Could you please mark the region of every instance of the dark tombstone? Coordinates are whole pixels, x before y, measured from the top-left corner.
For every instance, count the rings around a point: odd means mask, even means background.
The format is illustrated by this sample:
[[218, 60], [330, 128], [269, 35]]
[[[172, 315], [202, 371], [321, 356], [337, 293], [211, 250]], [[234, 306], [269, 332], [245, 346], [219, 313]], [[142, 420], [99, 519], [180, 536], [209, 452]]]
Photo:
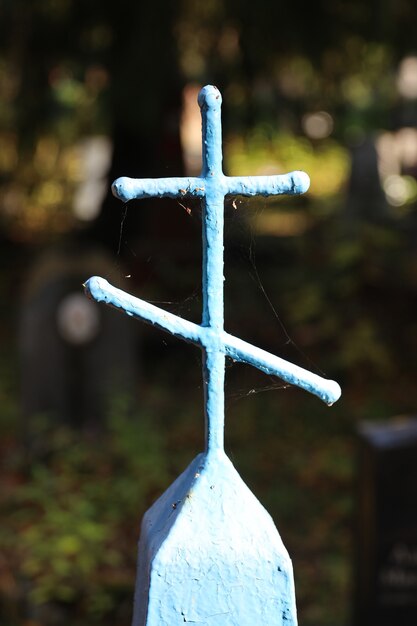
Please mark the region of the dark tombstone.
[[346, 205], [347, 217], [352, 220], [381, 220], [386, 218], [388, 214], [387, 202], [382, 187], [378, 167], [378, 156], [374, 140], [370, 136], [355, 145], [351, 149], [351, 171], [349, 183], [347, 191], [347, 200]]
[[21, 392], [23, 412], [26, 418], [35, 415], [47, 415], [59, 422], [78, 427], [96, 427], [101, 425], [112, 400], [118, 393], [132, 397], [136, 382], [136, 326], [98, 306], [84, 296], [82, 284], [91, 273], [103, 272], [121, 284], [120, 273], [114, 261], [101, 251], [74, 246], [64, 249], [49, 251], [36, 262], [27, 279], [22, 300], [19, 327], [19, 338], [21, 369]]
[[365, 423], [361, 426], [359, 432], [359, 473], [358, 477], [359, 497], [355, 583], [355, 626], [415, 626], [417, 622], [417, 419], [412, 418], [380, 424]]

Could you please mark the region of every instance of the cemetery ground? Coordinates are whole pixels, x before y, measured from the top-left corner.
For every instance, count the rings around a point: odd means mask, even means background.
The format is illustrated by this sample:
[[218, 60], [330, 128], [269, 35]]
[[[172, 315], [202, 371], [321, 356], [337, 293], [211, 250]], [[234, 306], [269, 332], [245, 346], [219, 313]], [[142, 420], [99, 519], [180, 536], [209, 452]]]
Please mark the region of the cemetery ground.
[[[415, 380], [417, 260], [412, 243], [413, 225], [398, 221], [358, 223], [335, 214], [324, 216], [301, 237], [257, 237], [255, 266], [252, 236], [232, 247], [226, 241], [226, 253], [237, 259], [243, 249], [247, 260], [226, 272], [226, 328], [251, 342], [340, 381], [343, 391], [342, 400], [330, 409], [316, 399], [294, 389], [286, 389], [246, 367], [229, 362], [226, 387], [226, 451], [247, 484], [271, 514], [293, 559], [300, 626], [344, 626], [350, 619], [355, 500], [356, 427], [362, 419], [378, 420], [415, 412]], [[2, 252], [1, 301], [1, 430], [0, 621], [3, 626], [41, 626], [65, 624], [122, 626], [130, 622], [139, 523], [143, 513], [203, 446], [202, 389], [198, 350], [146, 327], [142, 331], [138, 393], [133, 410], [126, 398], [115, 396], [101, 431], [72, 430], [55, 418], [39, 415], [24, 424], [19, 407], [19, 371], [14, 338], [18, 305], [6, 306], [23, 274], [27, 258]], [[158, 286], [154, 299], [169, 299], [175, 292], [192, 293], [199, 267], [195, 273], [182, 269], [175, 282]], [[183, 297], [181, 305], [184, 317], [198, 319], [201, 302]], [[273, 304], [279, 319], [270, 309], [265, 292]], [[140, 295], [152, 300], [151, 293]]]

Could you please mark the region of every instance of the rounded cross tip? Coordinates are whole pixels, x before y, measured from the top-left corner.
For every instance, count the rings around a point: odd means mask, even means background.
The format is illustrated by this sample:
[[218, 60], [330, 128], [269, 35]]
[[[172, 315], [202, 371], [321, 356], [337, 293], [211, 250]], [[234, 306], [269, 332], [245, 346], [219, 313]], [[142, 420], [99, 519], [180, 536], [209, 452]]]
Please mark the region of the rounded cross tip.
[[335, 381], [327, 381], [328, 384], [326, 396], [326, 400], [325, 400], [328, 406], [332, 406], [341, 396], [342, 391], [340, 385]]
[[307, 192], [310, 186], [310, 179], [307, 173], [303, 171], [294, 171], [292, 174], [292, 179], [295, 191], [300, 194]]
[[131, 197], [131, 188], [130, 190], [131, 183], [131, 179], [127, 177], [121, 177], [116, 179], [113, 183], [111, 187], [113, 195], [124, 202], [130, 201]]
[[108, 281], [102, 278], [97, 276], [93, 276], [86, 281], [83, 285], [85, 293], [90, 297], [97, 299], [98, 294], [104, 289], [108, 286]]
[[220, 92], [217, 87], [211, 85], [207, 85], [200, 90], [198, 97], [198, 103], [201, 108], [206, 107], [211, 109], [220, 108], [222, 101], [222, 97]]

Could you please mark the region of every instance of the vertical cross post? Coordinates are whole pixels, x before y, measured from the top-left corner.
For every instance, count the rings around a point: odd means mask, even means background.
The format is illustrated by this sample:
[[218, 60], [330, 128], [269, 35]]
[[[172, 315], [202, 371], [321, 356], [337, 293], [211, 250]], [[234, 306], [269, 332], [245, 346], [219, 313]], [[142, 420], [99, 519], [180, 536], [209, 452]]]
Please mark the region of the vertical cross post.
[[125, 202], [134, 198], [161, 197], [181, 198], [188, 196], [200, 198], [203, 206], [203, 308], [201, 325], [187, 321], [113, 287], [104, 279], [97, 277], [90, 278], [84, 286], [88, 295], [202, 348], [206, 427], [206, 448], [146, 513], [142, 523], [133, 626], [176, 626], [188, 622], [220, 626], [252, 626], [257, 623], [272, 626], [296, 626], [295, 597], [291, 562], [279, 535], [270, 517], [243, 482], [224, 452], [224, 377], [226, 356], [252, 365], [316, 395], [330, 405], [340, 397], [340, 387], [336, 382], [324, 379], [225, 332], [223, 326], [223, 222], [224, 200], [226, 195], [262, 196], [304, 193], [309, 187], [309, 178], [303, 171], [274, 176], [226, 177], [222, 171], [221, 122], [221, 94], [214, 86], [202, 88], [198, 99], [202, 116], [203, 164], [201, 177], [148, 179], [119, 178], [113, 185], [113, 193]]
[[[223, 254], [224, 194], [220, 182], [223, 176], [222, 168], [221, 131], [221, 96], [219, 91], [207, 86], [200, 92], [198, 100], [202, 113], [202, 131], [203, 135], [202, 156], [202, 176], [205, 180], [205, 195], [203, 199], [202, 227], [203, 231], [203, 303], [202, 326], [210, 329], [218, 336], [223, 330], [224, 321]], [[203, 354], [203, 381], [205, 400], [206, 448], [207, 452], [213, 449], [224, 449], [224, 389], [225, 355], [220, 346], [213, 346], [206, 349]]]

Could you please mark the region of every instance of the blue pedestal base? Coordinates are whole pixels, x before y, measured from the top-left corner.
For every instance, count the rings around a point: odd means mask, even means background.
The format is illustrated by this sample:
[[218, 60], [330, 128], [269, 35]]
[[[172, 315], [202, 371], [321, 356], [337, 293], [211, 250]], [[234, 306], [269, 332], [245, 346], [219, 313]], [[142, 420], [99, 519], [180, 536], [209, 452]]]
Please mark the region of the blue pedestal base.
[[206, 454], [200, 454], [146, 513], [142, 523], [133, 626], [182, 626], [187, 623], [223, 626], [293, 626], [297, 624], [292, 566], [291, 561], [271, 517], [244, 483], [225, 453], [217, 450]]

